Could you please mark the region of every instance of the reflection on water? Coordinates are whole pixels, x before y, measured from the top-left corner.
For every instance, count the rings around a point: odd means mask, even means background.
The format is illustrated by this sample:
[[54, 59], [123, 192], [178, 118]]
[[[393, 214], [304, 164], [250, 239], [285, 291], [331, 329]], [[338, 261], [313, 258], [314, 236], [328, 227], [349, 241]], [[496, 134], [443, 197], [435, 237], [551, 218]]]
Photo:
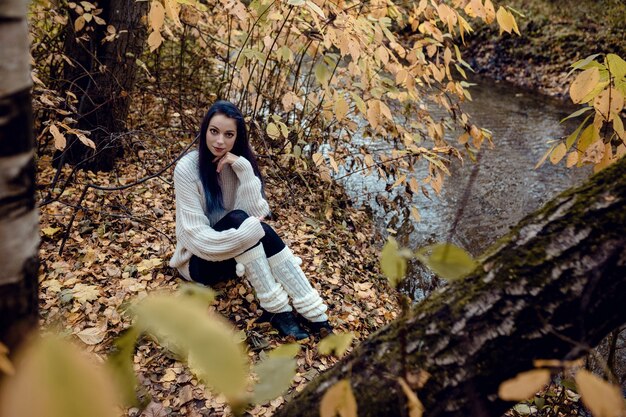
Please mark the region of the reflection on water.
[[[467, 200], [463, 205], [463, 213], [454, 234], [453, 241], [476, 256], [505, 233], [523, 217], [538, 208], [559, 192], [583, 181], [590, 174], [588, 169], [568, 169], [562, 164], [555, 167], [548, 162], [535, 171], [534, 166], [548, 148], [547, 140], [562, 137], [573, 130], [575, 126], [558, 124], [560, 120], [576, 109], [565, 106], [562, 102], [508, 85], [490, 80], [480, 80], [480, 85], [472, 88], [473, 101], [465, 104], [464, 109], [472, 116], [475, 123], [493, 132], [495, 149], [483, 147], [477, 174]], [[410, 203], [418, 208], [421, 216], [420, 222], [404, 218], [400, 212], [386, 212], [376, 201], [376, 196], [382, 194], [391, 199], [395, 196], [385, 192], [386, 183], [375, 176], [351, 175], [342, 180], [347, 192], [354, 201], [371, 207], [378, 225], [385, 236], [387, 227], [400, 228], [409, 231], [408, 244], [413, 248], [435, 241], [445, 241], [459, 209], [470, 175], [476, 165], [467, 160], [464, 165], [456, 162], [451, 168], [452, 176], [447, 178], [440, 196], [430, 193], [431, 200], [422, 195], [416, 195]], [[416, 173], [416, 179], [424, 179], [424, 174]]]

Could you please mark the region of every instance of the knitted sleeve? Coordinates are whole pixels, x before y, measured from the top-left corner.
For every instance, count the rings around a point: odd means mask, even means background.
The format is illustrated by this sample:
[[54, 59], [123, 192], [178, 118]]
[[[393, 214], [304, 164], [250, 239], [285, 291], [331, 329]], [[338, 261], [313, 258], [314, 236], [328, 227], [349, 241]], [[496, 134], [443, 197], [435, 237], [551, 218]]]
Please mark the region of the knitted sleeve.
[[232, 164], [232, 168], [239, 180], [239, 186], [236, 193], [236, 207], [245, 211], [250, 215], [256, 217], [263, 217], [270, 214], [269, 206], [267, 202], [264, 198], [261, 192], [262, 186], [260, 179], [255, 174], [249, 161], [243, 157], [239, 157], [236, 162]]
[[219, 232], [213, 229], [202, 207], [202, 200], [203, 196], [200, 191], [198, 175], [196, 171], [197, 167], [192, 158], [180, 160], [174, 172], [174, 180], [176, 200], [176, 231], [178, 243], [194, 255], [210, 261], [220, 261], [235, 257], [256, 244], [265, 234], [259, 219], [252, 217], [248, 218], [237, 228]]

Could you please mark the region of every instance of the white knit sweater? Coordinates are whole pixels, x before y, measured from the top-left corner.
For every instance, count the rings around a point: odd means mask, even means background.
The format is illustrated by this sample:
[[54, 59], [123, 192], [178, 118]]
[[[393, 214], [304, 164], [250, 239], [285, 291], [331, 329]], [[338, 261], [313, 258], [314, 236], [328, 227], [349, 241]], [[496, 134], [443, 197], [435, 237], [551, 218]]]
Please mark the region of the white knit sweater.
[[[198, 152], [194, 151], [184, 156], [177, 164], [174, 173], [174, 180], [176, 200], [176, 232], [177, 242], [175, 251], [170, 261], [170, 266], [177, 268], [183, 277], [190, 280], [189, 269], [189, 262], [192, 255], [211, 261], [221, 261], [235, 257], [255, 245], [265, 234], [258, 217], [269, 215], [269, 207], [261, 192], [261, 183], [254, 173], [249, 161], [240, 156], [232, 165], [226, 164], [218, 175], [223, 195], [224, 211], [207, 216], [204, 192], [199, 175], [198, 160]], [[239, 228], [218, 232], [212, 228], [227, 212], [240, 208], [250, 215]]]

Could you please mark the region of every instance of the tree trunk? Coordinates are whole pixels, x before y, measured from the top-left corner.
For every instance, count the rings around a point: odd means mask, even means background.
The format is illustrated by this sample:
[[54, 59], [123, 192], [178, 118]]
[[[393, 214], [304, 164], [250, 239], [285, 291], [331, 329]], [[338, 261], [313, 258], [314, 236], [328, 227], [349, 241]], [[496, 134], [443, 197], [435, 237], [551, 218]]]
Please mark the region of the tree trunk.
[[[357, 401], [359, 416], [408, 416], [406, 399], [397, 382], [404, 364], [409, 375], [425, 371], [431, 376], [422, 388], [413, 387], [425, 408], [425, 416], [499, 416], [513, 405], [499, 399], [497, 393], [499, 383], [533, 367], [533, 359], [573, 359], [583, 355], [614, 329], [626, 322], [626, 157], [622, 160], [591, 178], [584, 186], [561, 194], [543, 208], [526, 218], [506, 236], [498, 241], [482, 258], [479, 268], [466, 279], [452, 283], [414, 307], [410, 317], [393, 322], [362, 343], [332, 369], [319, 377], [277, 412], [274, 416], [318, 416], [320, 400], [326, 390], [340, 379], [349, 379]], [[407, 341], [404, 356], [399, 341], [403, 332]]]
[[32, 109], [31, 105], [28, 33], [26, 18], [27, 0], [3, 0], [0, 4], [0, 86], [0, 341], [12, 350], [22, 341], [27, 333], [37, 325], [38, 301], [38, 261], [37, 254], [39, 241], [37, 212], [35, 205], [35, 188], [34, 139], [32, 129]]
[[[72, 92], [77, 98], [78, 128], [91, 132], [90, 138], [97, 145], [95, 150], [86, 146], [75, 137], [69, 137], [67, 148], [56, 156], [55, 163], [61, 164], [65, 162], [96, 171], [109, 171], [113, 169], [116, 159], [124, 153], [119, 134], [124, 132], [129, 111], [131, 94], [135, 82], [137, 70], [136, 61], [142, 53], [146, 37], [145, 25], [140, 19], [147, 14], [148, 2], [131, 0], [103, 0], [95, 4], [104, 11], [98, 16], [106, 21], [106, 25], [99, 25], [93, 20], [77, 33], [74, 23], [78, 15], [74, 9], [70, 14], [71, 17], [66, 28], [65, 55], [71, 59], [74, 65], [65, 65], [64, 73], [65, 85], [63, 89]], [[115, 28], [118, 35], [111, 41], [106, 41], [105, 37], [110, 34], [106, 29], [109, 25]]]

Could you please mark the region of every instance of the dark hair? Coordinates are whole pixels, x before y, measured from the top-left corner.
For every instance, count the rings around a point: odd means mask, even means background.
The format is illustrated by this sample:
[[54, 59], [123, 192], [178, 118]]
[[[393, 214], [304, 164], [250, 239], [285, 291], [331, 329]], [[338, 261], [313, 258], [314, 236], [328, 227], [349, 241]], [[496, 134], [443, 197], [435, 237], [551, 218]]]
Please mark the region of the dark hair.
[[235, 105], [227, 101], [221, 100], [214, 103], [209, 109], [203, 119], [200, 127], [198, 148], [199, 154], [199, 174], [205, 195], [207, 210], [208, 214], [224, 209], [223, 202], [222, 191], [218, 179], [218, 175], [216, 170], [217, 164], [212, 161], [216, 157], [210, 151], [206, 143], [206, 135], [210, 121], [215, 115], [220, 114], [235, 120], [237, 128], [237, 133], [234, 145], [231, 153], [238, 156], [243, 157], [249, 161], [255, 174], [261, 181], [263, 194], [263, 179], [259, 170], [257, 162], [249, 143], [247, 127], [242, 113]]

